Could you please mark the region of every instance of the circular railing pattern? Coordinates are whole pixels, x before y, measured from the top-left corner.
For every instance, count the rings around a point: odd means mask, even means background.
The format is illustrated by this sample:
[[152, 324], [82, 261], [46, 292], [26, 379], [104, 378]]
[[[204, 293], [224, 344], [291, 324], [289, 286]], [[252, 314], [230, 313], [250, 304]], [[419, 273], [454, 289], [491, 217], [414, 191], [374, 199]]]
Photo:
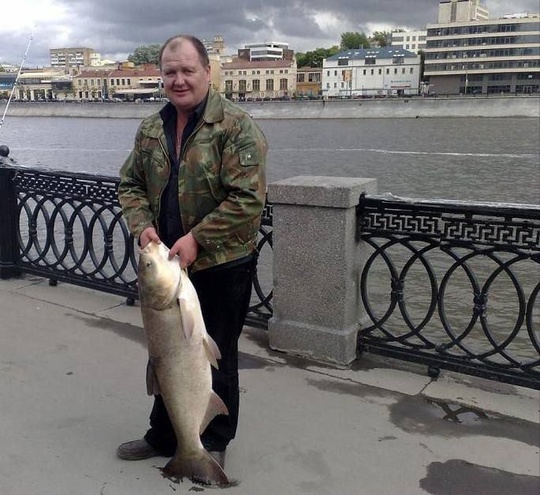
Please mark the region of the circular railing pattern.
[[[437, 242], [405, 236], [370, 234], [362, 237], [372, 251], [367, 258], [360, 280], [361, 299], [370, 323], [361, 330], [361, 342], [395, 343], [410, 349], [435, 352], [440, 355], [511, 369], [537, 371], [540, 364], [540, 333], [538, 329], [538, 306], [540, 257], [517, 252], [507, 252], [493, 248], [485, 249], [440, 247]], [[385, 271], [389, 276], [380, 276]]]
[[[130, 304], [138, 298], [137, 277], [138, 248], [123, 219], [116, 192], [119, 180], [115, 178], [72, 173], [27, 169], [18, 169], [14, 179], [17, 195], [18, 239], [20, 251], [20, 265], [30, 272], [49, 278], [53, 282], [64, 281], [127, 297]], [[272, 282], [271, 278], [272, 248], [272, 205], [265, 204], [257, 245], [259, 264], [253, 283], [253, 297], [248, 313], [248, 323], [265, 328], [272, 313]]]

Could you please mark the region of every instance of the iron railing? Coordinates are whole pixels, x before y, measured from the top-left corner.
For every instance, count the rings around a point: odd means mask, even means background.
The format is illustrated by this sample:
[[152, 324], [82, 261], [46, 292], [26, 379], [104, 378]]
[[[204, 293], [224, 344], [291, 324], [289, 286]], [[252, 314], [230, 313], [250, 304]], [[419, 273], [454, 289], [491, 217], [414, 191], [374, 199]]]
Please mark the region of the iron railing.
[[[0, 242], [0, 275], [5, 278], [21, 272], [48, 278], [52, 286], [61, 281], [125, 297], [129, 305], [138, 299], [137, 278], [137, 251], [135, 239], [129, 232], [123, 219], [117, 193], [119, 179], [105, 176], [14, 167], [0, 167], [0, 203], [2, 236]], [[271, 313], [272, 290], [260, 280], [257, 272], [253, 284], [253, 298], [247, 319], [249, 324], [265, 328]], [[270, 205], [265, 208], [258, 244], [261, 253], [265, 253], [272, 244], [272, 210]]]
[[[360, 281], [361, 302], [366, 314], [359, 333], [359, 349], [425, 364], [434, 375], [443, 368], [540, 389], [540, 337], [538, 328], [540, 280], [540, 206], [502, 205], [441, 201], [406, 200], [387, 196], [362, 196], [358, 206], [358, 234], [364, 266]], [[136, 245], [122, 218], [117, 196], [118, 178], [0, 165], [0, 277], [8, 278], [23, 272], [48, 278], [51, 283], [66, 282], [125, 297], [130, 304], [137, 300]], [[258, 241], [260, 256], [247, 323], [265, 329], [272, 314], [272, 205], [266, 204]]]
[[364, 254], [365, 265], [361, 277], [361, 296], [366, 315], [359, 333], [359, 347], [371, 352], [426, 364], [434, 376], [442, 368], [540, 389], [540, 331], [539, 327], [540, 287], [540, 206], [432, 201], [398, 198], [387, 196], [361, 196], [358, 208], [358, 234], [369, 247]]

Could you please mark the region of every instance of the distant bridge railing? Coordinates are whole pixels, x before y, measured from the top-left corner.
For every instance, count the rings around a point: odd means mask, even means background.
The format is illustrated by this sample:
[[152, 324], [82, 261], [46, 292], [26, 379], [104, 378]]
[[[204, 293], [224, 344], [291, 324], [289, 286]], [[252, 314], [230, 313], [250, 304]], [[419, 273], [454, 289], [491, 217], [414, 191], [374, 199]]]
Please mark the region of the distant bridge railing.
[[[7, 278], [23, 273], [36, 275], [49, 279], [51, 286], [61, 281], [125, 297], [131, 305], [138, 299], [137, 278], [137, 249], [135, 239], [129, 232], [123, 218], [117, 196], [118, 178], [85, 174], [16, 167], [0, 167], [0, 278]], [[271, 312], [272, 291], [264, 292], [269, 285], [256, 275], [253, 284], [253, 300], [247, 318], [249, 324], [266, 328]], [[267, 253], [272, 244], [272, 206], [266, 205], [258, 241], [259, 252]]]
[[399, 198], [389, 196], [362, 196], [357, 209], [358, 235], [368, 246], [364, 254], [364, 266], [360, 283], [362, 300], [366, 315], [359, 333], [359, 347], [375, 353], [426, 364], [434, 376], [442, 368], [540, 389], [540, 206], [423, 200]]

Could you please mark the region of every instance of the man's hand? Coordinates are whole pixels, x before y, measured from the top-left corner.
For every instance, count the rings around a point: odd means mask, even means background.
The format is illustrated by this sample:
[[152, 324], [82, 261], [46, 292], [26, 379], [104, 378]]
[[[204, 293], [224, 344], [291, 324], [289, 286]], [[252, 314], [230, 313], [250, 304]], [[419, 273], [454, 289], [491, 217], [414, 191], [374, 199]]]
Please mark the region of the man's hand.
[[169, 259], [172, 259], [177, 254], [180, 258], [180, 263], [182, 268], [185, 268], [189, 266], [196, 260], [198, 251], [198, 243], [190, 232], [184, 236], [177, 240], [170, 250], [169, 255]]
[[140, 246], [142, 250], [146, 245], [152, 241], [153, 241], [159, 244], [161, 243], [161, 241], [154, 227], [147, 227], [140, 235], [139, 240]]

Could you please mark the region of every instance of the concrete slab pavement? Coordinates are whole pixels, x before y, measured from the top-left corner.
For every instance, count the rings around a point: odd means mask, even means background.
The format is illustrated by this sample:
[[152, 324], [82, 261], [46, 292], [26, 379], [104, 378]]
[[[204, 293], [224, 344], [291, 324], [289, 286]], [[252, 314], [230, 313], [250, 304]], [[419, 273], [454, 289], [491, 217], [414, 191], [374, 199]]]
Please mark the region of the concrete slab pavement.
[[[226, 491], [240, 495], [451, 495], [540, 494], [540, 463], [539, 392], [446, 373], [435, 382], [420, 372], [422, 368], [372, 356], [363, 356], [351, 369], [337, 369], [270, 351], [265, 332], [247, 328], [241, 339], [241, 410], [239, 434], [228, 450], [226, 472], [240, 483]], [[50, 288], [44, 279], [31, 277], [0, 282], [0, 495], [151, 495], [188, 493], [211, 490], [186, 481], [176, 484], [162, 477], [158, 468], [166, 463], [165, 457], [128, 463], [114, 457], [119, 443], [140, 437], [146, 430], [151, 401], [145, 394], [146, 351], [138, 307], [127, 307], [122, 298], [64, 284]], [[464, 408], [458, 422], [448, 421], [448, 409]]]

